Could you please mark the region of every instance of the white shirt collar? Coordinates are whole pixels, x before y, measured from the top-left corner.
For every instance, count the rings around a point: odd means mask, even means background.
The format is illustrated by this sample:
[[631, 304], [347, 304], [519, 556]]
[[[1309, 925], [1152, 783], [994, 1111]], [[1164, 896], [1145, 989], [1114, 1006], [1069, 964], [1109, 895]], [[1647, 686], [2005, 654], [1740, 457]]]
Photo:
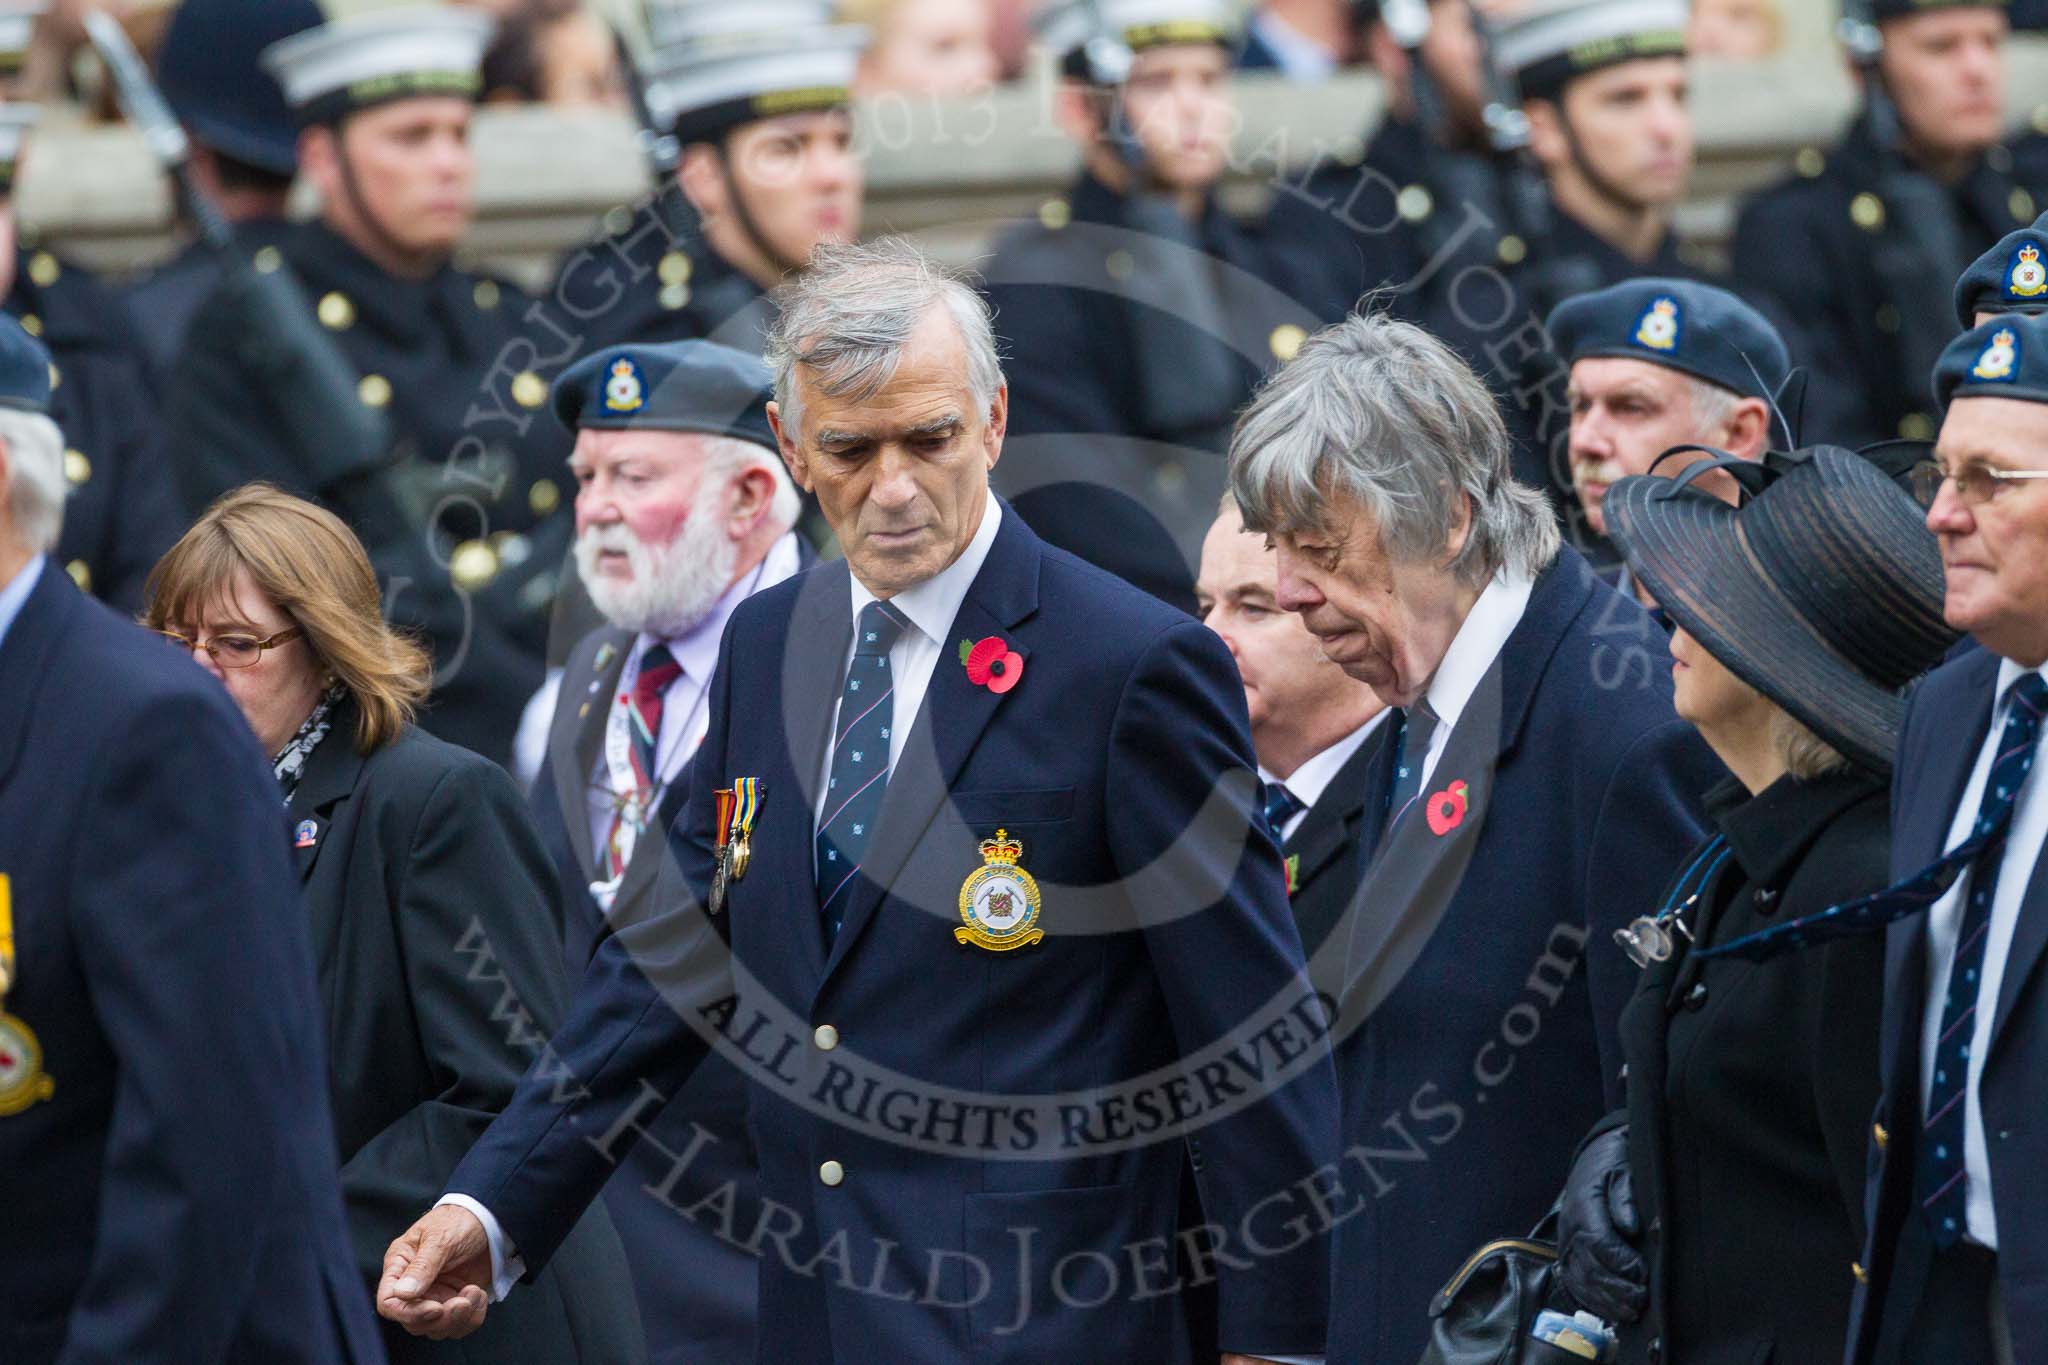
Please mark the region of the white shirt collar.
[[1453, 729], [1469, 700], [1522, 619], [1533, 591], [1534, 578], [1504, 567], [1496, 572], [1461, 624], [1426, 691], [1426, 701], [1439, 720], [1438, 731], [1446, 733]]
[[754, 593], [794, 575], [802, 562], [794, 529], [775, 540], [757, 567], [738, 576], [699, 623], [677, 636], [664, 639], [643, 632], [634, 639], [633, 670], [637, 675], [640, 660], [655, 643], [665, 643], [687, 677], [701, 684], [708, 681], [715, 670], [721, 639], [731, 616], [739, 604]]
[[1371, 719], [1333, 744], [1303, 762], [1285, 779], [1278, 779], [1262, 765], [1258, 769], [1261, 780], [1268, 784], [1280, 781], [1306, 807], [1313, 807], [1344, 765], [1392, 712], [1384, 708]]
[[[951, 564], [929, 579], [895, 595], [890, 601], [925, 637], [943, 646], [963, 601], [991, 551], [1002, 516], [1000, 502], [991, 490], [986, 496], [981, 521], [969, 543]], [[852, 619], [857, 623], [862, 609], [878, 599], [849, 571]]]

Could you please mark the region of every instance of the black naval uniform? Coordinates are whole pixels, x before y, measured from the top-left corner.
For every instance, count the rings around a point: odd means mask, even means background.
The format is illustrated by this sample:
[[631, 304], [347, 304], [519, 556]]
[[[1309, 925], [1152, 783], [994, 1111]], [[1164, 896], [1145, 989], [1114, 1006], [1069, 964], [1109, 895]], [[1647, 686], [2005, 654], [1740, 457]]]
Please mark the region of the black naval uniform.
[[89, 274], [44, 250], [22, 247], [16, 252], [14, 284], [4, 308], [49, 348], [55, 369], [49, 414], [65, 437], [64, 472], [68, 490], [60, 539], [54, 556], [79, 586], [129, 614], [140, 610], [147, 573], [184, 528], [171, 481], [152, 448], [154, 401], [145, 368], [131, 341], [132, 327], [119, 300]]
[[[155, 377], [169, 374], [181, 351], [191, 320], [221, 278], [218, 252], [196, 239], [163, 263], [135, 278], [123, 292], [136, 339]], [[236, 245], [248, 255], [281, 248], [291, 226], [286, 219], [258, 218], [234, 224]]]
[[1917, 326], [1944, 338], [1955, 334], [1948, 289], [1974, 256], [2048, 207], [2048, 139], [2033, 136], [1992, 148], [1945, 196], [1963, 255], [1957, 261], [1888, 268], [1888, 261], [1919, 259], [1899, 239], [1898, 213], [1879, 192], [1882, 157], [1866, 121], [1859, 119], [1833, 154], [1802, 150], [1792, 177], [1762, 192], [1741, 211], [1732, 253], [1736, 277], [1769, 292], [1786, 312], [1802, 320], [1810, 337], [1806, 355], [1794, 355], [1813, 372], [1814, 435], [1849, 446], [1898, 437], [1931, 439], [1938, 421], [1926, 364], [1909, 364], [1906, 332]]
[[704, 240], [697, 216], [678, 186], [670, 184], [661, 195], [635, 207], [619, 206], [606, 215], [607, 235], [564, 256], [546, 301], [567, 334], [577, 337], [577, 357], [613, 345], [648, 344], [707, 338], [757, 355], [762, 350], [765, 327], [774, 317], [763, 290], [754, 280], [727, 262]]
[[1008, 447], [994, 477], [1017, 511], [1039, 536], [1193, 614], [1193, 564], [1225, 483], [1223, 453], [1234, 418], [1262, 376], [1293, 355], [1315, 320], [1280, 287], [1285, 275], [1262, 239], [1230, 218], [1212, 198], [1193, 232], [1216, 310], [1215, 330], [1198, 324], [1147, 258], [1153, 239], [1133, 230], [1124, 197], [1085, 174], [1067, 199], [1047, 205], [1039, 223], [1014, 228], [1001, 239], [984, 276], [1009, 379]]
[[[391, 276], [322, 223], [293, 226], [280, 249], [322, 325], [357, 376], [356, 401], [388, 413], [396, 445], [381, 481], [386, 511], [355, 525], [384, 581], [387, 615], [426, 634], [437, 659], [436, 690], [421, 720], [430, 732], [504, 762], [524, 704], [541, 682], [554, 586], [571, 541], [569, 438], [545, 408], [549, 386], [534, 367], [555, 359], [561, 343], [545, 328], [527, 319], [527, 298], [510, 284], [445, 265], [420, 281]], [[283, 454], [295, 416], [253, 379], [229, 319], [212, 316], [219, 292], [196, 317], [172, 387], [179, 396], [167, 438], [188, 507], [200, 506], [225, 489], [253, 479], [270, 479], [301, 495], [332, 502], [335, 490], [313, 487]]]
[[1420, 317], [1419, 298], [1414, 288], [1428, 260], [1417, 225], [1435, 211], [1434, 197], [1425, 186], [1431, 156], [1453, 155], [1433, 146], [1427, 132], [1411, 119], [1389, 114], [1366, 144], [1352, 143], [1329, 157], [1319, 157], [1276, 185], [1265, 231], [1286, 276], [1287, 287], [1323, 324], [1338, 321], [1356, 309], [1366, 294], [1386, 287], [1385, 305], [1398, 316]]

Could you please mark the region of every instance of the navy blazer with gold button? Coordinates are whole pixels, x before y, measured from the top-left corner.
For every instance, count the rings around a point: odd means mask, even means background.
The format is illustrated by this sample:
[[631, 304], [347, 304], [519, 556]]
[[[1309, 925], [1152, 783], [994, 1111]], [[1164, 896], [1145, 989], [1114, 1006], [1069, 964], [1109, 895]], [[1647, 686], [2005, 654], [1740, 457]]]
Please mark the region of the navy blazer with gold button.
[[[1227, 1349], [1312, 1355], [1324, 1341], [1327, 1260], [1297, 1183], [1335, 1156], [1334, 1083], [1326, 1054], [1297, 1023], [1254, 1036], [1238, 1028], [1263, 1001], [1297, 1002], [1307, 989], [1276, 850], [1252, 815], [1255, 784], [1242, 688], [1222, 642], [1198, 623], [1041, 541], [1008, 513], [949, 633], [961, 641], [1000, 635], [1027, 662], [1019, 683], [1003, 695], [971, 683], [948, 638], [889, 784], [878, 828], [841, 931], [828, 948], [820, 924], [812, 861], [814, 805], [853, 626], [847, 566], [830, 563], [748, 600], [729, 624], [686, 812], [674, 830], [678, 884], [700, 895], [710, 879], [714, 789], [751, 775], [762, 785], [750, 867], [715, 920], [690, 909], [623, 927], [601, 944], [551, 1058], [459, 1168], [450, 1186], [490, 1208], [531, 1270], [604, 1182], [647, 1087], [671, 1094], [705, 1046], [685, 1015], [721, 1026], [721, 1045], [746, 1053], [768, 1225], [729, 1229], [761, 1256], [760, 1361], [1187, 1359], [1188, 1347], [1171, 1285], [1185, 1143], [1114, 1088], [1135, 1076], [1158, 1081], [1213, 1120], [1200, 1127], [1209, 1230], [1187, 1229], [1198, 1250], [1220, 1235], [1221, 1342]], [[1041, 891], [1040, 942], [998, 954], [958, 941], [957, 896], [997, 829], [1008, 831]], [[1050, 1094], [1072, 1101], [1057, 1125], [1028, 1134], [1001, 1112]], [[1238, 1058], [1180, 1071], [1182, 1058], [1218, 1041]]]

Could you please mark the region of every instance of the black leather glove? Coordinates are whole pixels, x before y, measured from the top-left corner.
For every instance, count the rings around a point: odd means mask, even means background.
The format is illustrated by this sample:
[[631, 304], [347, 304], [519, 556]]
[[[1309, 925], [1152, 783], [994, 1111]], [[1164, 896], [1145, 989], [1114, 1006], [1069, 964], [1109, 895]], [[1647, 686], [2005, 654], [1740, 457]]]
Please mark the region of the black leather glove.
[[1583, 1146], [1567, 1179], [1559, 1213], [1559, 1278], [1568, 1295], [1580, 1306], [1615, 1324], [1637, 1321], [1647, 1301], [1648, 1266], [1634, 1244], [1639, 1231], [1628, 1161], [1628, 1128], [1624, 1125], [1599, 1135]]

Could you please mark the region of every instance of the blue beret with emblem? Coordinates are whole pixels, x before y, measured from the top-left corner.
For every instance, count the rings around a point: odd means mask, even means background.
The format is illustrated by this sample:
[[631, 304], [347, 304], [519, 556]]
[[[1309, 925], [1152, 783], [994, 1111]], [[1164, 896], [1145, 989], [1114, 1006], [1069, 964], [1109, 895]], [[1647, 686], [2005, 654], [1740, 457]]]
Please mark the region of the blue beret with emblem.
[[553, 390], [553, 409], [568, 429], [652, 429], [728, 436], [775, 450], [779, 449], [766, 417], [765, 406], [772, 398], [772, 373], [757, 356], [712, 342], [696, 339], [673, 343], [600, 348], [563, 371]]
[[2035, 313], [2048, 312], [2048, 213], [2044, 213], [2031, 226], [2008, 234], [1973, 263], [1958, 279], [1953, 298], [1959, 325], [1965, 328], [1975, 327], [1977, 314]]
[[1690, 280], [1644, 276], [1569, 298], [1552, 310], [1546, 325], [1553, 348], [1568, 365], [1589, 357], [1627, 358], [1662, 365], [1743, 396], [1773, 402], [1791, 369], [1788, 348], [1776, 328], [1762, 313], [1725, 289]]
[[28, 333], [11, 314], [0, 313], [0, 407], [42, 413], [47, 413], [52, 387], [52, 364], [50, 354], [40, 341]]
[[1933, 387], [1942, 405], [1968, 397], [2002, 397], [2048, 404], [2048, 317], [2010, 314], [1993, 318], [1963, 334], [1950, 344], [1935, 365]]

